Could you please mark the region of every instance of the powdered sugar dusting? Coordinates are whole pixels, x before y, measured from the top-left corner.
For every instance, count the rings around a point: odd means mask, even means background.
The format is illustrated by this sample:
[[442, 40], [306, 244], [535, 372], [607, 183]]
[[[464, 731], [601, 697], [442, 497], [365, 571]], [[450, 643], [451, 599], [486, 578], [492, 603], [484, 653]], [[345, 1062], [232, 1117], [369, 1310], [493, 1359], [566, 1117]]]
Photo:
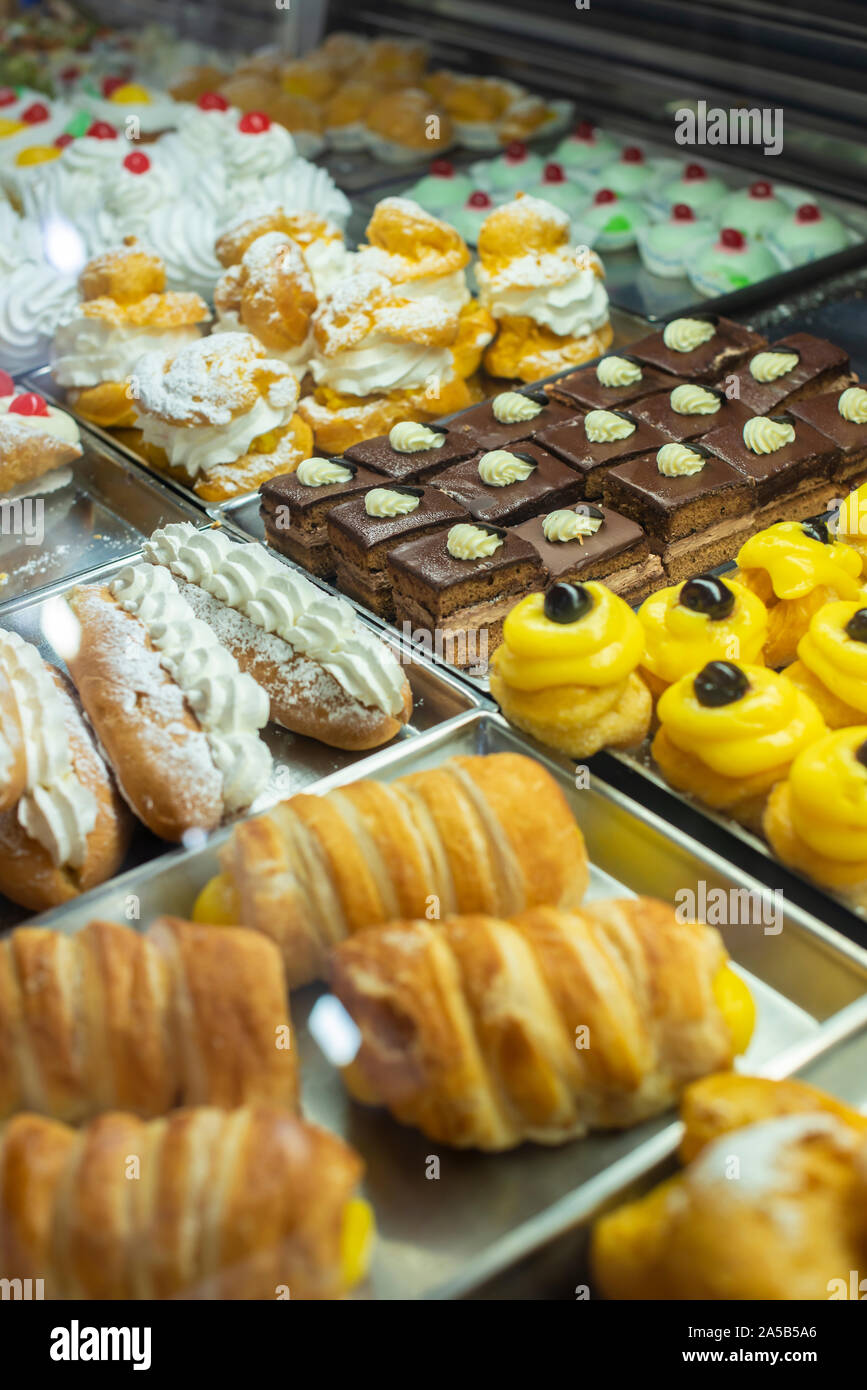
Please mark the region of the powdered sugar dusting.
[[[271, 405], [277, 408], [293, 406], [298, 396], [298, 383], [285, 363], [267, 357], [264, 349], [250, 334], [236, 333], [199, 339], [185, 346], [172, 358], [158, 352], [144, 354], [132, 379], [134, 395], [144, 409], [174, 424], [227, 425], [237, 413], [250, 408], [256, 395], [264, 394]], [[259, 389], [260, 380], [265, 389], [263, 393]]]

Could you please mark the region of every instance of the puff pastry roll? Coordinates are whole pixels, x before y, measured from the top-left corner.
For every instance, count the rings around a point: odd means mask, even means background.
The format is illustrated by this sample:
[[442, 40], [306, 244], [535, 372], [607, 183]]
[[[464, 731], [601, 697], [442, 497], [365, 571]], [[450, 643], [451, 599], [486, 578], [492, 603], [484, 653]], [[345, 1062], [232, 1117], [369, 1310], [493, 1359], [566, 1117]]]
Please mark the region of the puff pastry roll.
[[595, 903], [578, 912], [536, 907], [507, 921], [479, 915], [456, 918], [437, 927], [422, 921], [396, 922], [345, 941], [333, 956], [332, 988], [361, 1030], [362, 1045], [344, 1077], [356, 1099], [385, 1105], [400, 1122], [416, 1126], [433, 1139], [461, 1147], [503, 1151], [527, 1140], [554, 1145], [598, 1128], [625, 1128], [666, 1109], [688, 1081], [730, 1065], [737, 1046], [727, 1017], [717, 1000], [718, 978], [730, 973], [721, 939], [713, 928], [677, 920], [671, 907], [649, 898]]
[[558, 785], [538, 762], [518, 754], [454, 758], [437, 769], [419, 772], [389, 784], [363, 780], [320, 796], [298, 794], [262, 815], [238, 824], [221, 853], [222, 874], [202, 892], [194, 910], [195, 920], [241, 922], [271, 936], [281, 946], [291, 988], [325, 976], [329, 951], [349, 934], [394, 919], [413, 917], [444, 918], [459, 913], [485, 913], [503, 917], [546, 902], [566, 907], [580, 904], [589, 878], [584, 840]]
[[852, 1296], [847, 1287], [851, 1270], [864, 1271], [867, 1256], [867, 1119], [830, 1097], [799, 1082], [720, 1076], [697, 1082], [684, 1096], [684, 1154], [693, 1158], [684, 1173], [662, 1184], [647, 1196], [601, 1219], [593, 1235], [592, 1260], [597, 1285], [607, 1297], [620, 1299], [727, 1300], [818, 1300]]
[[0, 1267], [20, 1278], [44, 1278], [47, 1299], [79, 1299], [314, 1299], [338, 1297], [362, 1270], [367, 1228], [360, 1232], [359, 1210], [365, 1209], [353, 1195], [363, 1173], [360, 1158], [338, 1138], [281, 1109], [264, 1106], [227, 1111], [204, 1107], [176, 1111], [167, 1117], [146, 1122], [123, 1112], [101, 1115], [80, 1131], [31, 1113], [14, 1117], [0, 1133]]
[[241, 929], [218, 931], [166, 917], [155, 922], [146, 935], [113, 923], [96, 921], [72, 935], [35, 927], [18, 929], [0, 943], [0, 1120], [20, 1110], [32, 1110], [75, 1124], [108, 1109], [122, 1108], [149, 1118], [180, 1104], [226, 1107], [263, 1102], [297, 1107], [298, 1080], [280, 952], [261, 935]]

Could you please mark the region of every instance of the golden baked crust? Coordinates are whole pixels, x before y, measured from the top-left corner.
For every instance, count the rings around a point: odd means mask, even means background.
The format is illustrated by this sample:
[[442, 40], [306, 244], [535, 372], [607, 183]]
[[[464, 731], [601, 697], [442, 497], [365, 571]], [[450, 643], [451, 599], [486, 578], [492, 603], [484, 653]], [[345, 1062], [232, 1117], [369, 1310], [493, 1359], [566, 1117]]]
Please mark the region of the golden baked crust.
[[507, 685], [497, 671], [492, 669], [489, 676], [491, 694], [509, 721], [543, 743], [576, 758], [588, 757], [603, 748], [632, 748], [640, 744], [648, 733], [652, 712], [652, 697], [640, 675], [635, 671], [616, 685], [608, 687], [557, 687], [536, 692], [517, 691]]
[[457, 377], [451, 381], [438, 383], [438, 394], [428, 394], [427, 390], [393, 392], [382, 396], [354, 397], [337, 393], [325, 387], [317, 387], [313, 393], [301, 398], [298, 409], [300, 415], [312, 429], [316, 448], [326, 454], [340, 454], [352, 444], [387, 433], [395, 423], [406, 420], [425, 422], [462, 409], [480, 399], [480, 391], [472, 384]]
[[195, 491], [205, 501], [224, 501], [244, 493], [254, 491], [266, 480], [277, 475], [294, 472], [302, 460], [310, 457], [313, 449], [313, 431], [300, 414], [295, 414], [285, 426], [259, 438], [253, 445], [260, 444], [267, 438], [268, 448], [255, 448], [229, 463], [212, 465], [191, 480], [186, 468], [170, 465], [164, 450], [143, 441], [139, 449], [146, 461], [154, 468]]
[[500, 754], [487, 757], [456, 759], [434, 770], [410, 775], [391, 784], [359, 782], [319, 797], [300, 794], [236, 826], [221, 853], [221, 865], [239, 899], [239, 919], [273, 937], [282, 948], [291, 987], [301, 986], [324, 973], [329, 948], [349, 933], [398, 917], [424, 916], [433, 907], [443, 917], [462, 911], [508, 915], [546, 901], [571, 907], [581, 902], [589, 877], [583, 839], [559, 787], [538, 763], [518, 755]]
[[179, 328], [206, 322], [211, 316], [208, 307], [197, 293], [166, 291], [150, 293], [135, 299], [118, 301], [105, 295], [86, 298], [79, 308], [83, 317], [96, 319], [115, 327], [127, 326], [166, 329]]
[[867, 1135], [867, 1117], [817, 1088], [795, 1079], [777, 1080], [723, 1072], [694, 1082], [685, 1090], [681, 1103], [681, 1118], [685, 1127], [678, 1154], [682, 1163], [688, 1164], [707, 1146], [722, 1135], [771, 1117], [791, 1114], [828, 1113], [844, 1121], [859, 1133]]
[[48, 850], [27, 834], [19, 822], [16, 806], [0, 814], [0, 888], [13, 901], [33, 911], [42, 911], [67, 901], [112, 877], [122, 865], [132, 834], [132, 818], [118, 794], [110, 773], [83, 717], [71, 682], [58, 670], [50, 668], [62, 701], [73, 769], [78, 780], [94, 796], [97, 806], [96, 822], [87, 839], [87, 855], [80, 869], [54, 864]]
[[22, 725], [17, 702], [11, 683], [2, 665], [0, 665], [0, 745], [5, 751], [5, 759], [0, 786], [0, 815], [15, 806], [26, 787], [27, 766]]
[[437, 218], [406, 197], [386, 197], [378, 202], [366, 229], [367, 244], [382, 253], [376, 268], [395, 284], [435, 276], [445, 276], [465, 268], [471, 259], [468, 247], [457, 231], [446, 222]]
[[282, 232], [303, 248], [314, 242], [324, 240], [342, 240], [339, 230], [325, 219], [312, 212], [286, 212], [282, 207], [276, 207], [232, 226], [218, 238], [215, 247], [216, 257], [225, 268], [239, 265], [245, 253], [255, 240], [269, 232]]
[[[0, 1255], [18, 1277], [44, 1277], [46, 1297], [124, 1300], [179, 1297], [272, 1300], [283, 1287], [292, 1299], [335, 1298], [343, 1291], [340, 1244], [344, 1211], [363, 1173], [360, 1158], [337, 1137], [277, 1108], [257, 1106], [228, 1111], [203, 1107], [173, 1111], [167, 1118], [145, 1121], [124, 1113], [103, 1114], [79, 1131], [38, 1116], [23, 1114], [11, 1120], [0, 1135]], [[130, 1182], [130, 1159], [140, 1161], [140, 1180]]]
[[237, 314], [241, 324], [270, 351], [285, 352], [302, 346], [309, 337], [312, 316], [318, 304], [312, 280], [301, 249], [281, 232], [269, 232], [255, 239], [248, 247], [240, 264], [231, 268], [215, 287], [215, 306], [222, 315], [229, 311]]
[[[427, 156], [449, 147], [453, 139], [452, 121], [446, 112], [436, 106], [428, 92], [419, 87], [405, 87], [386, 92], [366, 111], [365, 122], [368, 131], [384, 140], [410, 150], [422, 152]], [[438, 122], [436, 128], [432, 123], [432, 117]]]
[[151, 362], [146, 357], [135, 377], [136, 401], [140, 415], [150, 416], [167, 424], [184, 426], [225, 424], [250, 410], [263, 397], [281, 405], [294, 405], [298, 394], [297, 382], [283, 362], [268, 358], [266, 348], [248, 333], [214, 335], [185, 345], [176, 354]]
[[578, 366], [603, 354], [613, 342], [613, 330], [610, 323], [583, 337], [560, 337], [549, 328], [527, 317], [503, 317], [498, 320], [497, 338], [484, 354], [484, 369], [493, 376], [530, 382], [574, 366]]
[[228, 1108], [241, 1104], [272, 1103], [298, 1108], [298, 1076], [294, 1049], [276, 1046], [278, 1027], [289, 1028], [285, 981], [278, 949], [260, 934], [237, 928], [215, 929], [165, 917], [153, 923], [147, 935], [114, 923], [95, 921], [73, 936], [42, 928], [19, 928], [0, 944], [0, 1121], [21, 1110], [32, 1110], [75, 1124], [107, 1109], [122, 1108], [145, 1118], [161, 1114], [179, 1104], [208, 1104]]
[[67, 389], [65, 395], [70, 408], [84, 419], [107, 429], [131, 428], [135, 423], [137, 415], [129, 381], [119, 382], [104, 382], [92, 387]]
[[801, 838], [793, 824], [790, 786], [787, 780], [781, 780], [768, 797], [760, 827], [776, 855], [784, 864], [808, 876], [825, 887], [845, 895], [857, 907], [867, 906], [867, 862], [832, 859], [818, 853]]
[[165, 266], [159, 257], [140, 245], [135, 237], [127, 236], [121, 247], [111, 249], [91, 259], [82, 270], [78, 283], [84, 301], [107, 298], [122, 304], [130, 304], [165, 290], [166, 278]]
[[756, 833], [761, 833], [762, 819], [770, 790], [787, 775], [789, 763], [746, 776], [728, 777], [715, 771], [694, 754], [684, 751], [671, 742], [664, 728], [660, 728], [655, 735], [652, 746], [652, 754], [667, 781], [677, 790], [687, 792], [713, 809], [729, 815]]
[[34, 423], [38, 424], [38, 417], [22, 417], [6, 414], [0, 417], [0, 491], [5, 493], [20, 484], [33, 481], [80, 458], [83, 452], [78, 445], [32, 428]]
[[[418, 1128], [436, 1142], [498, 1151], [526, 1142], [559, 1143], [595, 1128], [625, 1128], [665, 1109], [689, 1080], [732, 1064], [732, 1038], [713, 995], [713, 979], [727, 957], [716, 930], [677, 919], [673, 908], [649, 898], [593, 903], [579, 912], [540, 907], [504, 921], [485, 916], [460, 916], [436, 925], [424, 920], [399, 921], [355, 935], [335, 949], [330, 985], [361, 1031], [362, 1043], [346, 1078], [352, 1093], [359, 1079], [359, 1098], [386, 1105], [397, 1119]], [[589, 1029], [591, 1046], [578, 1046], [580, 1029]]]

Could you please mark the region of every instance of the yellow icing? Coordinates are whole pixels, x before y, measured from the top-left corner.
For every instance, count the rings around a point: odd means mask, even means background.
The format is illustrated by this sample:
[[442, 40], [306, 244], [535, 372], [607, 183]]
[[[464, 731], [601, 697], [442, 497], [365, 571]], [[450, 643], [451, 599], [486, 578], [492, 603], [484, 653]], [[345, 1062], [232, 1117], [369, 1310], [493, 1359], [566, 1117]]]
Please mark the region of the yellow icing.
[[671, 743], [685, 752], [695, 755], [711, 770], [729, 778], [747, 777], [785, 765], [826, 732], [822, 718], [813, 702], [784, 676], [760, 666], [738, 663], [748, 678], [749, 688], [741, 699], [718, 707], [708, 707], [699, 703], [694, 690], [695, 669], [671, 685], [658, 700], [658, 717]]
[[151, 100], [150, 94], [143, 86], [133, 83], [129, 83], [116, 88], [112, 93], [110, 99], [113, 103], [121, 105], [132, 104], [149, 104]]
[[826, 603], [811, 619], [809, 629], [798, 645], [798, 658], [834, 695], [867, 716], [867, 645], [848, 636], [846, 626], [855, 612], [865, 605], [859, 601]]
[[588, 582], [584, 587], [593, 595], [593, 606], [576, 622], [564, 624], [552, 622], [544, 614], [544, 593], [534, 593], [521, 600], [506, 617], [503, 632], [503, 645], [495, 651], [491, 663], [506, 684], [516, 690], [531, 691], [573, 685], [600, 687], [625, 680], [637, 667], [642, 654], [643, 631], [637, 617], [624, 601], [600, 583]]
[[731, 660], [761, 664], [761, 654], [767, 633], [768, 614], [762, 601], [744, 586], [725, 577], [725, 582], [735, 595], [735, 605], [727, 619], [713, 620], [680, 604], [678, 600], [684, 584], [664, 588], [648, 597], [640, 607], [638, 616], [644, 630], [645, 650], [641, 665], [658, 678], [668, 684], [714, 660]]
[[782, 600], [798, 599], [806, 596], [819, 586], [827, 586], [841, 598], [854, 599], [859, 597], [860, 589], [861, 558], [854, 549], [837, 540], [827, 545], [807, 535], [798, 522], [779, 522], [745, 541], [736, 558], [740, 570], [760, 569], [768, 573], [775, 595]]
[[855, 757], [856, 750], [867, 740], [867, 724], [835, 731], [816, 742], [795, 760], [789, 774], [791, 815], [794, 831], [814, 852], [833, 861], [867, 862], [867, 769]]
[[746, 1051], [754, 1031], [756, 1018], [755, 1002], [748, 987], [741, 977], [727, 965], [720, 968], [712, 983], [714, 997], [731, 1035], [735, 1055], [741, 1055]]

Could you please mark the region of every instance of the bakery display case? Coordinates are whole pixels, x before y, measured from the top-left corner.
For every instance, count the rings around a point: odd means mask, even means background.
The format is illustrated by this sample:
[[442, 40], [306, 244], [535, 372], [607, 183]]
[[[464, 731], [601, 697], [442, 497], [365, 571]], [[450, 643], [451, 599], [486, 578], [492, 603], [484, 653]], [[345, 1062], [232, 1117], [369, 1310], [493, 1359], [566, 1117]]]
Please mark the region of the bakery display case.
[[[0, 1291], [37, 1281], [50, 1301], [572, 1301], [834, 1301], [863, 1257], [867, 1015], [867, 206], [861, 6], [741, 0], [455, 3], [451, 0], [286, 5], [5, 5], [0, 31]], [[133, 1154], [146, 1180], [129, 1197], [123, 1166]]]

